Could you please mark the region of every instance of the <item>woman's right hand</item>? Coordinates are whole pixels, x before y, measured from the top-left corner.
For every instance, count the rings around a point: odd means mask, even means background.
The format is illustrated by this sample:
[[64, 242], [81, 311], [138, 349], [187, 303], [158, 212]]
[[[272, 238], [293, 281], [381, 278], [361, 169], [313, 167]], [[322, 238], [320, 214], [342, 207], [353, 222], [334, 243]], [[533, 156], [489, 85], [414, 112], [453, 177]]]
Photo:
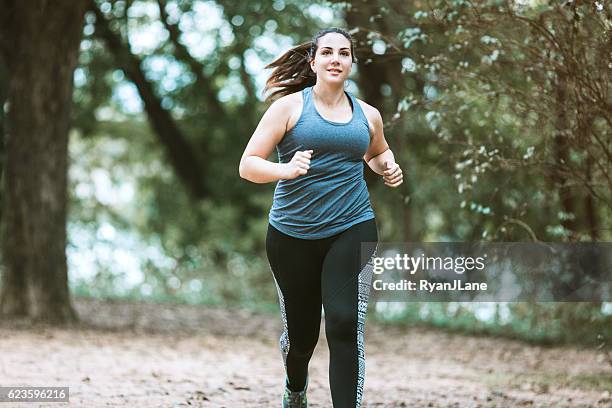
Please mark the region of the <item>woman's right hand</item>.
[[308, 150], [304, 151], [297, 151], [292, 158], [290, 162], [283, 164], [285, 167], [285, 179], [294, 179], [302, 175], [306, 174], [310, 167], [310, 160], [312, 156], [313, 150]]

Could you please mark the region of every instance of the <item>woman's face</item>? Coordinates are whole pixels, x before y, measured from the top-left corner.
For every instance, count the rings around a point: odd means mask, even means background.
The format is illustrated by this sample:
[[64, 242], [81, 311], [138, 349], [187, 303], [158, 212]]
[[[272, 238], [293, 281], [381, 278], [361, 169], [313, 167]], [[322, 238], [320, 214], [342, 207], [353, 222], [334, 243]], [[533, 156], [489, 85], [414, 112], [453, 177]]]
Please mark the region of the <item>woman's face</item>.
[[317, 76], [317, 81], [321, 80], [336, 83], [342, 83], [348, 79], [352, 66], [351, 42], [345, 36], [339, 33], [328, 33], [318, 39], [317, 45], [318, 45], [314, 58], [310, 63], [312, 69]]

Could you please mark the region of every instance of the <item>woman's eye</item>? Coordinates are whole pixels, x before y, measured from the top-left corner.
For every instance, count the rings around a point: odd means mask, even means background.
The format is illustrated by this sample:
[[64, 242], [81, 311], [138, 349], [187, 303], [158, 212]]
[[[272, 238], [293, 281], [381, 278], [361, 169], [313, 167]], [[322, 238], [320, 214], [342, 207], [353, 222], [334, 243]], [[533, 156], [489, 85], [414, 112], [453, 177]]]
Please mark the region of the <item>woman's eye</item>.
[[[346, 52], [342, 52], [340, 55], [344, 57], [349, 57], [350, 55], [350, 53]], [[327, 50], [321, 52], [322, 55], [327, 55], [331, 54], [331, 51]]]

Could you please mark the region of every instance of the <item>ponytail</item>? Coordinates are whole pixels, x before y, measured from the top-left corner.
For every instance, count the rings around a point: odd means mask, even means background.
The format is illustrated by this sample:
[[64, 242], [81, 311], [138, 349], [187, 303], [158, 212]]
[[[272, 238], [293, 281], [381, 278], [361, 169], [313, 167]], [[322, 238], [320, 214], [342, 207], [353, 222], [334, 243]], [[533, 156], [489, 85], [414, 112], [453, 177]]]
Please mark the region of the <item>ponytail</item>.
[[271, 101], [278, 98], [301, 90], [316, 83], [316, 75], [310, 67], [310, 51], [312, 47], [312, 42], [306, 42], [291, 49], [274, 61], [264, 67], [267, 68], [275, 68], [265, 85], [264, 93], [273, 88], [279, 88], [266, 97], [266, 101]]

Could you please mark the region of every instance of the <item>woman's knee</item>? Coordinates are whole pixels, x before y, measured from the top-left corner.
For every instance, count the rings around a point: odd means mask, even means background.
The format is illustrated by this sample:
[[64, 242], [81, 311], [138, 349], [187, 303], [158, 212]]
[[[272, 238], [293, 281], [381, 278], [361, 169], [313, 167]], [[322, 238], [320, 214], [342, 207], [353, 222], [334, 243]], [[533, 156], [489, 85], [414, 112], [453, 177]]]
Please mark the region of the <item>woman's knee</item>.
[[307, 339], [303, 338], [299, 341], [295, 341], [290, 344], [289, 351], [292, 357], [303, 358], [310, 358], [312, 355], [316, 346], [318, 339]]
[[325, 320], [326, 333], [328, 340], [354, 341], [356, 337], [357, 327], [357, 312], [353, 313], [326, 313]]

